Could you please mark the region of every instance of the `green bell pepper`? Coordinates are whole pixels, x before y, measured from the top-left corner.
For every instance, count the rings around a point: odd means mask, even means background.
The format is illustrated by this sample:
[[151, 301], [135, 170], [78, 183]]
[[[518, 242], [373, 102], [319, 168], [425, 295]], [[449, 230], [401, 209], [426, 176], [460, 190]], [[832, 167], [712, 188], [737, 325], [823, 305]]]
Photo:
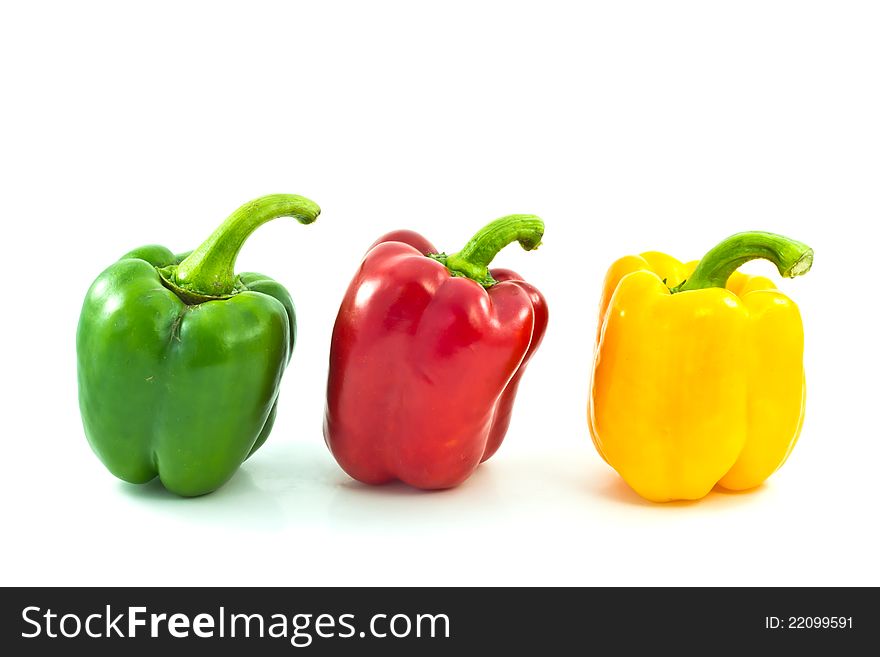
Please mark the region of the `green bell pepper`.
[[259, 198], [239, 208], [195, 251], [177, 256], [162, 246], [145, 246], [128, 253], [98, 276], [86, 295], [77, 330], [77, 356], [79, 400], [85, 434], [94, 452], [114, 476], [132, 483], [146, 483], [158, 476], [168, 490], [183, 496], [197, 496], [216, 490], [266, 441], [275, 420], [279, 385], [294, 346], [296, 327], [293, 302], [287, 290], [273, 279], [254, 273], [234, 274], [234, 265], [242, 245], [256, 228], [275, 217], [290, 216], [304, 224], [313, 223], [321, 211], [314, 202], [296, 195], [277, 194]]

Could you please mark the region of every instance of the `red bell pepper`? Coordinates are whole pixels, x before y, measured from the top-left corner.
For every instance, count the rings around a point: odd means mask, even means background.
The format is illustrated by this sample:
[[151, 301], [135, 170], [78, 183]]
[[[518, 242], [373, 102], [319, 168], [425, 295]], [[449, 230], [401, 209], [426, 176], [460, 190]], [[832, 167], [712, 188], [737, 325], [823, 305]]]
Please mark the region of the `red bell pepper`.
[[538, 247], [543, 235], [543, 222], [533, 215], [513, 215], [496, 220], [477, 233], [459, 253], [441, 254], [423, 237], [411, 231], [395, 231], [380, 238], [367, 252], [344, 297], [333, 331], [324, 429], [325, 441], [342, 468], [352, 477], [367, 484], [380, 484], [396, 479], [422, 489], [439, 489], [457, 486], [497, 450], [509, 426], [514, 397], [525, 366], [541, 342], [549, 318], [546, 303], [540, 292], [511, 270], [487, 268], [499, 249], [517, 240], [526, 251]]

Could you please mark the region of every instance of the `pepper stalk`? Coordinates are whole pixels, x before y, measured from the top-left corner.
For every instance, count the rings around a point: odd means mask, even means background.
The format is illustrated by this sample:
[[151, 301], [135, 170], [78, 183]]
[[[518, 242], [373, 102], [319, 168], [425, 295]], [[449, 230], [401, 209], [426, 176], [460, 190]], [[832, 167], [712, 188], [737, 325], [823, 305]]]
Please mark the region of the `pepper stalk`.
[[702, 258], [691, 276], [676, 287], [671, 289], [672, 293], [717, 287], [724, 288], [729, 277], [740, 267], [747, 262], [756, 259], [764, 259], [772, 262], [782, 277], [792, 278], [806, 274], [812, 266], [814, 255], [813, 249], [803, 243], [781, 235], [759, 231], [750, 231], [736, 234], [722, 241], [712, 249]]
[[485, 289], [496, 284], [489, 271], [488, 266], [500, 250], [514, 242], [518, 242], [524, 250], [529, 251], [539, 248], [544, 232], [544, 223], [538, 216], [526, 214], [506, 216], [493, 221], [477, 232], [460, 251], [448, 255], [444, 253], [432, 254], [428, 256], [446, 266], [453, 276], [467, 277], [481, 284]]
[[196, 249], [177, 265], [173, 265], [159, 269], [163, 283], [188, 303], [195, 304], [213, 300], [229, 298], [243, 289], [235, 270], [235, 264], [240, 251], [245, 242], [256, 229], [268, 221], [281, 217], [292, 217], [302, 224], [312, 224], [320, 214], [319, 206], [307, 198], [291, 194], [274, 194], [261, 197], [244, 204], [235, 211]]

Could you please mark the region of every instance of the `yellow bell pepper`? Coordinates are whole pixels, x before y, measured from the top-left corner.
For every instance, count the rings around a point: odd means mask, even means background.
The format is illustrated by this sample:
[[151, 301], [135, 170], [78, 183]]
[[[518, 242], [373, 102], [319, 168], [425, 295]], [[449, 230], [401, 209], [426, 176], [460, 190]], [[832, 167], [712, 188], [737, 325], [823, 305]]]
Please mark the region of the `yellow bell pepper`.
[[652, 501], [702, 499], [715, 485], [740, 491], [758, 486], [784, 463], [794, 446], [803, 424], [805, 401], [802, 322], [797, 306], [765, 277], [744, 275], [735, 270], [747, 261], [757, 258], [772, 260], [783, 277], [795, 277], [809, 271], [814, 253], [806, 245], [772, 233], [748, 232], [732, 236], [711, 250], [700, 262], [685, 264], [670, 256], [654, 252], [618, 259], [607, 272], [601, 304], [589, 406], [589, 429], [598, 452], [640, 496]]

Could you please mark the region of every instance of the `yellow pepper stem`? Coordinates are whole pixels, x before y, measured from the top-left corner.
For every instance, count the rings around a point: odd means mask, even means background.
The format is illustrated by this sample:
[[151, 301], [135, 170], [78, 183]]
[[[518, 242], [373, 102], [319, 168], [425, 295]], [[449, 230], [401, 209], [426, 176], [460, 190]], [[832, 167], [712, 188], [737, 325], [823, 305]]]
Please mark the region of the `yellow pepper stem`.
[[776, 266], [781, 276], [791, 278], [807, 273], [812, 266], [814, 254], [813, 250], [805, 244], [784, 236], [767, 232], [751, 231], [736, 234], [724, 240], [708, 252], [699, 262], [691, 277], [671, 291], [678, 292], [716, 287], [721, 288], [725, 287], [728, 279], [739, 267], [750, 260], [759, 259], [769, 260]]

